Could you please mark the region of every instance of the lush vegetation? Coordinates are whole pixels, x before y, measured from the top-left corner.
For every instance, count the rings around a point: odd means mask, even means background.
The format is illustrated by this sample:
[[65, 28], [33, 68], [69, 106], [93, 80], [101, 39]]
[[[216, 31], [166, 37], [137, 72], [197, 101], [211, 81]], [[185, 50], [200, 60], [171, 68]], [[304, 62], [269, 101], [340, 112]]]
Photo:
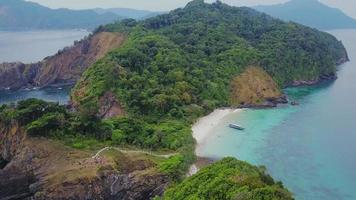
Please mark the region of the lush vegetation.
[[[128, 35], [128, 39], [122, 47], [110, 53], [87, 70], [72, 92], [72, 99], [78, 110], [95, 114], [100, 106], [99, 100], [107, 91], [115, 94], [117, 100], [126, 111], [126, 115], [117, 119], [112, 119], [112, 141], [116, 144], [127, 144], [150, 149], [160, 149], [180, 151], [189, 162], [193, 156], [194, 143], [191, 135], [190, 126], [196, 119], [217, 107], [229, 106], [231, 96], [230, 91], [231, 79], [245, 71], [247, 66], [252, 65], [259, 66], [270, 75], [280, 88], [296, 80], [308, 80], [315, 79], [324, 74], [331, 74], [335, 72], [336, 63], [347, 57], [343, 45], [331, 35], [293, 23], [286, 23], [255, 11], [248, 8], [239, 8], [231, 7], [218, 1], [212, 4], [205, 4], [203, 0], [195, 0], [188, 4], [185, 8], [172, 11], [168, 14], [162, 15], [142, 21], [127, 20], [101, 27], [97, 31], [123, 32]], [[175, 164], [179, 165], [178, 158]], [[167, 171], [167, 167], [162, 167]]]
[[[72, 92], [72, 100], [78, 112], [70, 113], [62, 106], [33, 99], [21, 102], [16, 106], [4, 106], [0, 108], [0, 121], [18, 120], [26, 129], [29, 135], [63, 138], [77, 148], [82, 148], [93, 145], [98, 141], [111, 145], [130, 146], [158, 151], [176, 152], [176, 155], [159, 163], [158, 169], [177, 181], [186, 171], [188, 166], [194, 159], [194, 140], [191, 133], [191, 125], [199, 117], [218, 107], [231, 105], [231, 82], [233, 78], [245, 72], [249, 65], [260, 66], [259, 70], [275, 81], [272, 85], [282, 87], [300, 79], [307, 80], [314, 79], [324, 74], [334, 73], [336, 63], [345, 58], [346, 54], [343, 45], [332, 36], [297, 24], [282, 22], [248, 8], [234, 8], [221, 3], [205, 4], [203, 0], [194, 0], [183, 9], [178, 9], [170, 13], [142, 21], [128, 20], [101, 27], [96, 31], [124, 32], [128, 37], [124, 45], [97, 62], [87, 70]], [[260, 169], [232, 159], [227, 159], [208, 168], [193, 178], [167, 192], [168, 199], [176, 192], [180, 195], [190, 195], [185, 185], [193, 180], [197, 190], [192, 190], [191, 199], [198, 198], [200, 194], [209, 196], [213, 199], [247, 198], [266, 199], [289, 197], [289, 193], [276, 183]], [[99, 119], [100, 102], [107, 92], [113, 93], [120, 105], [125, 111], [125, 115], [109, 119]], [[211, 187], [201, 188], [208, 181]], [[211, 181], [215, 176], [213, 172], [217, 172], [215, 180]]]
[[186, 179], [181, 183], [174, 186], [166, 191], [163, 199], [172, 200], [179, 200], [183, 199], [190, 200], [197, 200], [201, 199], [210, 200], [216, 200], [214, 199], [225, 200], [235, 199], [244, 200], [289, 200], [293, 199], [291, 194], [286, 190], [280, 182], [274, 182], [272, 178], [267, 174], [265, 168], [252, 166], [250, 164], [231, 158], [226, 158], [224, 159], [205, 168], [204, 168], [195, 175]]
[[321, 75], [334, 73], [336, 64], [341, 59], [346, 58], [346, 53], [342, 44], [329, 34], [296, 24], [283, 22], [248, 8], [237, 8], [228, 6], [219, 2], [212, 4], [206, 4], [201, 0], [194, 0], [183, 9], [178, 9], [168, 14], [152, 18], [139, 22], [129, 20], [99, 28], [101, 30], [126, 32], [129, 36], [128, 40], [123, 47], [111, 53], [88, 70], [75, 88], [73, 99], [81, 105], [97, 105], [98, 99], [105, 91], [111, 91], [115, 93], [122, 104], [130, 113], [161, 117], [162, 115], [180, 119], [192, 117], [191, 108], [202, 110], [209, 110], [218, 106], [228, 106], [229, 92], [229, 85], [232, 78], [245, 70], [246, 66], [253, 64], [261, 66], [281, 87], [289, 84], [296, 80], [314, 80]]
[[177, 154], [169, 159], [162, 161], [159, 170], [176, 180], [180, 178], [194, 158], [193, 151], [194, 143], [189, 126], [185, 125], [178, 121], [168, 120], [155, 125], [146, 122], [139, 118], [137, 119], [129, 116], [105, 120], [100, 119], [94, 115], [84, 112], [69, 112], [64, 106], [35, 99], [30, 99], [11, 105], [4, 105], [0, 106], [0, 125], [5, 127], [17, 122], [19, 126], [24, 127], [28, 135], [34, 137], [45, 137], [55, 139], [60, 139], [70, 146], [81, 149], [93, 149], [102, 148], [105, 146], [119, 146], [125, 148], [133, 148], [138, 147], [152, 150], [169, 152], [177, 152]]
[[0, 112], [0, 121], [4, 124], [11, 124], [11, 122], [17, 122], [21, 126], [26, 128], [27, 133], [31, 136], [41, 136], [45, 137], [71, 135], [79, 135], [91, 137], [99, 139], [106, 139], [111, 137], [109, 124], [93, 116], [87, 116], [81, 113], [69, 113], [65, 107], [57, 104], [58, 103], [51, 103], [35, 99], [30, 99], [18, 102], [16, 105], [2, 105]]

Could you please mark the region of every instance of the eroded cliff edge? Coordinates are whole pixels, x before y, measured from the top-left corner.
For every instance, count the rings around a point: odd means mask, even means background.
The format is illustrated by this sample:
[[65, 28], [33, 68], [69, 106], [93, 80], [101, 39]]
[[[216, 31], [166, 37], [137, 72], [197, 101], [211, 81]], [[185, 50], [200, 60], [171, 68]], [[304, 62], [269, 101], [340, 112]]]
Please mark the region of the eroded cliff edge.
[[103, 152], [97, 156], [93, 156], [93, 152], [78, 150], [65, 146], [60, 142], [46, 139], [27, 136], [25, 129], [16, 121], [13, 120], [9, 123], [0, 122], [0, 157], [5, 163], [0, 170], [0, 199], [136, 199], [150, 199], [157, 195], [161, 195], [169, 182], [168, 177], [158, 171], [156, 163], [148, 156], [142, 153], [128, 152], [112, 152], [114, 151]]
[[110, 51], [121, 46], [125, 40], [126, 36], [124, 34], [109, 32], [98, 32], [78, 42], [75, 42], [73, 46], [64, 48], [55, 55], [47, 57], [42, 61], [37, 63], [27, 64], [17, 62], [15, 63], [4, 63], [0, 64], [0, 89], [17, 89], [25, 87], [43, 87], [55, 84], [74, 84], [80, 77], [83, 72], [91, 65], [106, 55]]

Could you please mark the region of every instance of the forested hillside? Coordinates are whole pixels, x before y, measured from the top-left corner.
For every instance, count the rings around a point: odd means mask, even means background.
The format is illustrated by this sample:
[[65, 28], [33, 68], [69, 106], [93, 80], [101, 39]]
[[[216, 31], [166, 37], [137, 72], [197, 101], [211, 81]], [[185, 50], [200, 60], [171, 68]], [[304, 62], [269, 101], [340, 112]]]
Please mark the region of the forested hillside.
[[247, 163], [231, 158], [226, 158], [203, 169], [193, 176], [188, 178], [181, 183], [173, 187], [167, 191], [163, 199], [168, 200], [188, 199], [191, 200], [196, 199], [213, 200], [217, 199], [222, 200], [230, 200], [234, 199], [249, 200], [293, 200], [292, 196], [283, 186], [280, 182], [276, 182], [266, 173], [266, 169], [262, 167], [256, 167], [252, 166]]
[[252, 94], [260, 98], [252, 101], [263, 104], [270, 99], [278, 99], [280, 94], [279, 89], [300, 80], [318, 80], [321, 75], [335, 75], [336, 65], [347, 60], [347, 55], [342, 43], [329, 34], [294, 23], [286, 23], [248, 8], [235, 8], [219, 2], [207, 4], [202, 0], [196, 0], [189, 3], [185, 8], [142, 21], [127, 20], [98, 28], [97, 32], [106, 31], [125, 33], [128, 39], [123, 46], [113, 51], [88, 69], [72, 91], [72, 103], [77, 110], [93, 116], [103, 110], [103, 102], [109, 102], [105, 98], [113, 94], [115, 99], [110, 98], [110, 105], [116, 105], [121, 111], [113, 128], [112, 139], [119, 144], [134, 145], [143, 148], [180, 151], [182, 157], [173, 161], [173, 166], [189, 166], [180, 162], [190, 163], [193, 153], [194, 145], [191, 134], [190, 126], [199, 117], [218, 107], [230, 106], [230, 102], [242, 102], [238, 99], [232, 99], [240, 96], [231, 94], [232, 80], [251, 66], [257, 66], [260, 70], [252, 70], [252, 78], [255, 71], [259, 74], [260, 81], [249, 80], [254, 84], [265, 83], [273, 80], [277, 83], [271, 83], [267, 86], [252, 86], [251, 92], [255, 92], [253, 88], [260, 88], [267, 91], [272, 91], [277, 97]]
[[[184, 8], [175, 10], [169, 13], [142, 21], [126, 20], [98, 28], [94, 34], [105, 32], [117, 32], [125, 38], [123, 45], [109, 53], [87, 69], [73, 90], [71, 96], [71, 106], [76, 112], [68, 112], [64, 107], [35, 100], [30, 100], [14, 105], [0, 107], [0, 120], [19, 124], [28, 135], [34, 137], [40, 136], [63, 140], [68, 146], [84, 149], [106, 146], [125, 147], [165, 153], [167, 156], [146, 160], [148, 155], [144, 155], [143, 163], [128, 159], [115, 159], [114, 168], [109, 166], [100, 167], [90, 174], [96, 184], [98, 179], [106, 183], [111, 180], [111, 189], [118, 179], [112, 178], [110, 174], [124, 173], [129, 178], [123, 178], [134, 186], [114, 194], [124, 198], [139, 184], [141, 197], [131, 199], [149, 199], [164, 188], [172, 186], [163, 197], [170, 199], [179, 199], [190, 196], [194, 199], [197, 194], [209, 195], [207, 188], [186, 189], [187, 185], [195, 188], [204, 183], [211, 183], [214, 199], [290, 199], [291, 195], [279, 183], [275, 183], [263, 170], [232, 159], [226, 159], [202, 171], [195, 176], [179, 184], [195, 159], [194, 151], [195, 143], [191, 133], [191, 125], [200, 117], [216, 108], [226, 106], [243, 106], [241, 101], [252, 102], [255, 106], [281, 97], [280, 88], [301, 80], [316, 81], [325, 76], [333, 76], [336, 71], [336, 65], [348, 60], [343, 44], [329, 34], [294, 23], [286, 23], [248, 8], [231, 7], [218, 1], [212, 4], [207, 4], [202, 0], [194, 0]], [[129, 169], [137, 167], [143, 174], [136, 174]], [[105, 194], [113, 196], [113, 192], [104, 187]], [[78, 176], [80, 180], [87, 180], [84, 172]], [[67, 182], [63, 183], [56, 179], [63, 186], [68, 186]], [[242, 97], [241, 88], [247, 91]], [[78, 179], [70, 179], [73, 185]], [[147, 180], [155, 186], [146, 185]], [[90, 181], [82, 184], [92, 186]], [[164, 177], [158, 182], [157, 177]]]
[[139, 115], [161, 116], [170, 116], [174, 118], [190, 117], [192, 109], [207, 110], [220, 106], [227, 106], [230, 95], [229, 86], [233, 77], [244, 71], [247, 66], [256, 65], [264, 69], [277, 83], [281, 88], [300, 80], [316, 80], [323, 75], [333, 75], [336, 70], [336, 65], [347, 60], [347, 54], [342, 44], [329, 34], [294, 23], [286, 23], [255, 11], [248, 8], [234, 8], [219, 2], [212, 4], [206, 4], [201, 0], [194, 0], [183, 9], [178, 9], [170, 13], [139, 22], [128, 20], [103, 27], [97, 31], [126, 32], [128, 39], [124, 46], [113, 52], [87, 70], [73, 92], [73, 100], [76, 104], [85, 105], [97, 105], [99, 97], [108, 91], [114, 92], [121, 103], [129, 112]]

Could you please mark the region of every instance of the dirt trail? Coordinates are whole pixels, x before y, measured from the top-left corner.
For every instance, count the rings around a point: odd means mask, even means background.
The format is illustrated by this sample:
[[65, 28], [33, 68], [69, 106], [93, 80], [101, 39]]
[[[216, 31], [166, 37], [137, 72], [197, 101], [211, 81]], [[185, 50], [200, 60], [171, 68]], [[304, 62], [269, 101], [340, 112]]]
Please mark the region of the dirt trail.
[[157, 157], [165, 158], [169, 158], [173, 156], [177, 155], [177, 153], [165, 154], [158, 154], [147, 151], [139, 150], [124, 150], [119, 148], [113, 147], [106, 147], [102, 149], [101, 149], [93, 156], [91, 157], [94, 159], [98, 158], [102, 152], [109, 150], [115, 150], [124, 153], [136, 153], [145, 154]]

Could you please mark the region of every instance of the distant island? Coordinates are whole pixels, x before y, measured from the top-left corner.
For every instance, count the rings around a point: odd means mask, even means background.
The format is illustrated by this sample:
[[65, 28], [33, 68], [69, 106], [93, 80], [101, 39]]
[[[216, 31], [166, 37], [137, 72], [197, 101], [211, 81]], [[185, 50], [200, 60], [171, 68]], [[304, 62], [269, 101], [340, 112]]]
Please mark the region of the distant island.
[[52, 9], [33, 2], [21, 0], [0, 0], [0, 30], [22, 30], [45, 29], [93, 29], [103, 24], [111, 23], [117, 20], [127, 18], [142, 19], [154, 16], [160, 13], [148, 11], [129, 9], [124, 8], [81, 10], [59, 9]]
[[356, 19], [354, 19], [342, 12], [341, 10], [327, 6], [317, 0], [291, 0], [291, 1], [281, 4], [262, 6], [257, 6], [253, 8], [261, 12], [263, 12], [275, 17], [288, 21], [293, 21], [308, 26], [316, 28], [323, 30], [340, 29], [356, 28]]
[[111, 8], [105, 9], [101, 8], [97, 8], [93, 10], [100, 14], [114, 14], [123, 18], [130, 18], [140, 20], [140, 19], [144, 19], [152, 17], [165, 13], [166, 12], [158, 12], [143, 10], [139, 10], [127, 8]]

